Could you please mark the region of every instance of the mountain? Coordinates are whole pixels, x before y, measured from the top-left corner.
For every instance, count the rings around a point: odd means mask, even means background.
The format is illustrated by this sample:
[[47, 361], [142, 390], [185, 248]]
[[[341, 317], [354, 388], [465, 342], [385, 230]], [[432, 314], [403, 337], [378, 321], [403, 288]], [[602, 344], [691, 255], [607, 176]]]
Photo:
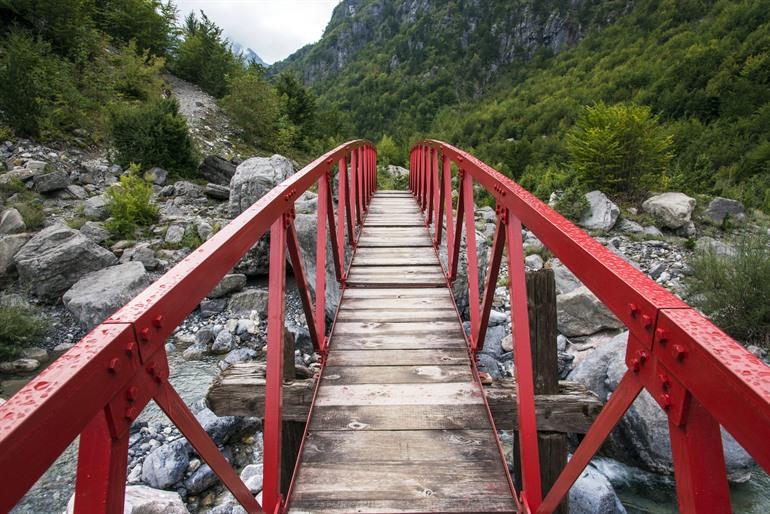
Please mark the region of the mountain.
[[247, 63], [254, 63], [265, 67], [269, 66], [255, 51], [250, 48], [246, 47], [237, 42], [231, 42], [231, 49], [234, 54], [243, 57]]

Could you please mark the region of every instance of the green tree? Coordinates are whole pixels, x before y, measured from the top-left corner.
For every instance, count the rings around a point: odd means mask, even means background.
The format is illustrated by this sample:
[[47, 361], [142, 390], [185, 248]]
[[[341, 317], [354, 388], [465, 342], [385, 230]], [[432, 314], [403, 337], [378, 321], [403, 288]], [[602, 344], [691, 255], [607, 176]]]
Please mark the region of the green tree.
[[220, 102], [221, 106], [231, 119], [241, 130], [244, 136], [254, 144], [265, 147], [272, 147], [277, 144], [279, 129], [283, 128], [283, 139], [293, 139], [293, 135], [286, 132], [294, 126], [286, 126], [287, 120], [281, 120], [280, 103], [275, 91], [263, 78], [257, 70], [251, 69], [239, 74], [231, 80], [229, 87], [230, 91]]
[[298, 146], [307, 147], [311, 138], [315, 135], [316, 123], [316, 104], [315, 97], [292, 73], [283, 72], [274, 79], [276, 91], [280, 101], [281, 111], [296, 128]]
[[378, 164], [386, 165], [399, 165], [403, 163], [404, 157], [392, 138], [388, 134], [384, 134], [377, 144], [377, 150]]
[[171, 1], [153, 0], [96, 0], [95, 20], [98, 27], [117, 41], [127, 43], [132, 40], [136, 42], [137, 47], [142, 51], [146, 50], [156, 56], [166, 56], [174, 45], [176, 33], [175, 25], [176, 17], [176, 9]]
[[203, 89], [216, 97], [221, 98], [227, 93], [227, 78], [242, 68], [242, 61], [232, 53], [230, 45], [222, 34], [222, 30], [201, 11], [201, 17], [199, 21], [194, 13], [190, 13], [185, 20], [183, 28], [183, 40], [180, 44], [171, 63], [172, 70], [181, 77], [197, 84]]
[[158, 207], [151, 201], [152, 191], [151, 185], [135, 174], [138, 172], [138, 166], [134, 165], [131, 173], [121, 177], [119, 183], [112, 186], [106, 192], [108, 209], [111, 217], [106, 223], [106, 227], [112, 232], [120, 237], [133, 238], [137, 226], [146, 227], [158, 221]]
[[620, 104], [609, 106], [601, 102], [584, 109], [575, 126], [567, 135], [566, 143], [570, 156], [570, 164], [587, 187], [619, 192], [634, 193], [643, 189], [644, 185], [655, 184], [666, 169], [672, 157], [671, 150], [672, 138], [658, 122], [658, 118], [652, 115], [649, 107]]

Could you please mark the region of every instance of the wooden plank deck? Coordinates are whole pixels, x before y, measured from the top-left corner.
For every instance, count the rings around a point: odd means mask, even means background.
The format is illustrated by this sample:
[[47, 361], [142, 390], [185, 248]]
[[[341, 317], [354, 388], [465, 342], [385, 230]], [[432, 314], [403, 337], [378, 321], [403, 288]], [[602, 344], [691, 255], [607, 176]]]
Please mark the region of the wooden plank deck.
[[473, 375], [459, 320], [419, 208], [408, 192], [378, 192], [372, 200], [347, 281], [330, 345], [327, 363], [314, 405], [296, 479], [288, 504], [290, 513], [461, 512], [515, 512], [516, 507], [484, 402], [482, 388]]

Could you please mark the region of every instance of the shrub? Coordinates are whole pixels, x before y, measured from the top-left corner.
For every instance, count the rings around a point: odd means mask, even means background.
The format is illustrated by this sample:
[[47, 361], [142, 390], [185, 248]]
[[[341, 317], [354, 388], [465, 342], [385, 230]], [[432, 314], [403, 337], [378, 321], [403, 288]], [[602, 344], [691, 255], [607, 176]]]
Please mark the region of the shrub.
[[0, 297], [0, 360], [9, 360], [17, 357], [23, 348], [33, 342], [43, 333], [45, 326], [36, 309], [28, 305], [22, 305], [12, 302]]
[[94, 18], [98, 27], [118, 41], [125, 43], [132, 41], [142, 50], [146, 50], [157, 56], [163, 56], [167, 54], [173, 45], [174, 41], [176, 9], [170, 1], [166, 2], [159, 0], [101, 0]]
[[766, 301], [770, 294], [770, 240], [762, 235], [742, 239], [737, 245], [734, 253], [720, 254], [711, 249], [696, 253], [689, 262], [692, 273], [686, 284], [692, 303], [706, 314], [721, 328], [733, 337], [746, 344], [757, 344], [770, 349], [770, 304]]
[[287, 118], [281, 119], [279, 101], [275, 91], [261, 76], [256, 70], [250, 70], [236, 76], [230, 83], [230, 92], [220, 102], [223, 109], [231, 119], [242, 131], [244, 136], [253, 143], [264, 147], [285, 146], [291, 146], [295, 138], [294, 127]]
[[141, 178], [132, 173], [120, 177], [120, 183], [106, 190], [107, 204], [111, 217], [105, 225], [112, 233], [128, 239], [133, 236], [137, 226], [145, 227], [151, 225], [158, 220], [158, 207], [151, 201], [152, 187]]
[[574, 183], [566, 188], [555, 204], [555, 209], [568, 219], [577, 222], [582, 216], [583, 212], [587, 209], [589, 205], [585, 196], [586, 190], [583, 186], [578, 183]]
[[293, 146], [308, 150], [311, 139], [315, 135], [317, 123], [316, 114], [316, 103], [315, 96], [292, 74], [288, 72], [283, 72], [274, 79], [275, 86], [281, 112], [296, 129], [295, 140]]
[[399, 165], [403, 163], [403, 157], [393, 139], [388, 134], [384, 134], [377, 144], [377, 156], [378, 164], [381, 164], [385, 166], [392, 165]]
[[656, 183], [667, 167], [672, 157], [671, 151], [672, 137], [658, 124], [658, 118], [652, 115], [649, 107], [619, 104], [610, 106], [599, 103], [585, 108], [574, 127], [567, 135], [566, 142], [572, 168], [577, 172], [581, 180], [588, 188], [619, 192], [635, 193], [643, 190], [643, 186]]
[[0, 184], [0, 199], [7, 203], [8, 207], [17, 209], [28, 229], [33, 230], [42, 227], [45, 217], [42, 202], [38, 194], [31, 191], [19, 180], [13, 180], [5, 184]]
[[80, 103], [74, 82], [72, 66], [68, 62], [52, 53], [51, 45], [21, 30], [11, 30], [0, 49], [0, 117], [20, 135], [37, 136], [44, 132], [56, 132], [77, 127], [77, 107]]
[[112, 114], [110, 134], [115, 153], [115, 161], [125, 167], [133, 162], [140, 162], [147, 167], [158, 166], [178, 173], [183, 176], [189, 176], [198, 168], [192, 140], [188, 132], [186, 120], [179, 112], [179, 107], [176, 99], [162, 99], [143, 104], [118, 106]]

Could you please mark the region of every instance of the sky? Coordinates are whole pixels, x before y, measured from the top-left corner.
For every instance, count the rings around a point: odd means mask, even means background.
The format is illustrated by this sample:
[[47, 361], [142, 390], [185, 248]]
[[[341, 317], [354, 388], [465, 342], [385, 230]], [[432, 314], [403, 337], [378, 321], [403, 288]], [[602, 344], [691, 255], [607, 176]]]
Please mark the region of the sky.
[[254, 50], [266, 63], [271, 64], [286, 57], [306, 44], [316, 42], [321, 36], [339, 0], [175, 0], [182, 20], [190, 11], [203, 10], [207, 16], [224, 29], [224, 33], [228, 38]]

